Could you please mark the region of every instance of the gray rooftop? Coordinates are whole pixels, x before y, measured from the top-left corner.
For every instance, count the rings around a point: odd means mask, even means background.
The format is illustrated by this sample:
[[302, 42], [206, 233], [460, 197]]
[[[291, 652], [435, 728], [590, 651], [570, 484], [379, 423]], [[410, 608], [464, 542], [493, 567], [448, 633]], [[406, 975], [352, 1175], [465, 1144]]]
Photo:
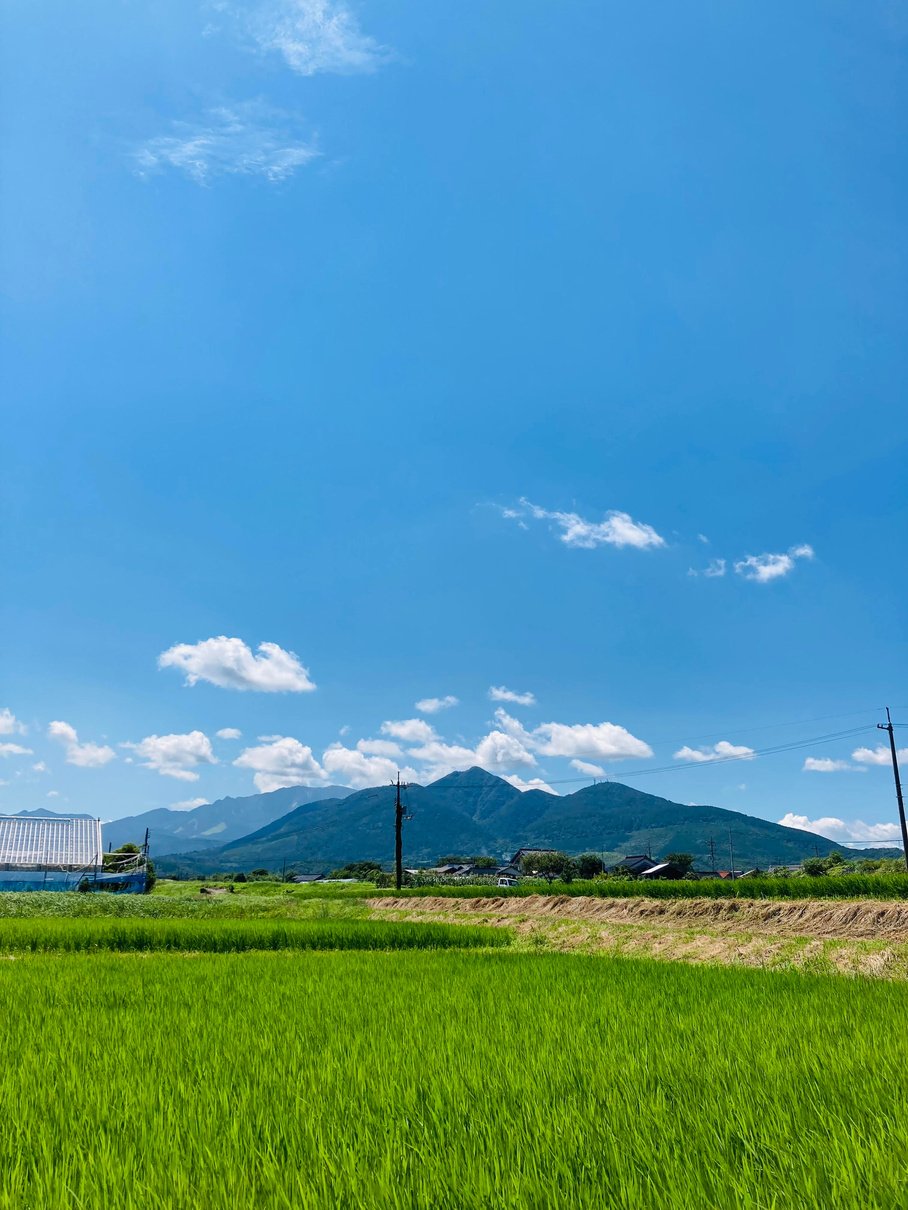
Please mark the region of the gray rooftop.
[[85, 818], [70, 819], [66, 818], [18, 817], [0, 816], [0, 868], [46, 866], [60, 868], [80, 869], [101, 864], [102, 847], [101, 820]]

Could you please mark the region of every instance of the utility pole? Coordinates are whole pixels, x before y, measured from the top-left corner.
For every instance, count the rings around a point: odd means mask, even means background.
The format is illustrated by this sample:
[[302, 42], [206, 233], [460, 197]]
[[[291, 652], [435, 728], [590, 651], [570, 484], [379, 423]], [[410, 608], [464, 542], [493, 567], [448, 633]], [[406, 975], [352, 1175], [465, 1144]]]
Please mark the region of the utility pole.
[[398, 771], [396, 783], [395, 828], [395, 884], [398, 891], [402, 888], [403, 875], [402, 858], [402, 825], [404, 817], [404, 810], [401, 800], [401, 779]]
[[735, 864], [733, 844], [732, 832], [730, 828], [728, 833], [729, 839], [729, 846], [731, 866], [731, 875], [733, 880], [735, 877]]
[[896, 792], [906, 868], [908, 868], [908, 826], [906, 820], [898, 763], [896, 746], [894, 736], [894, 726], [892, 722], [889, 707], [886, 706], [887, 724], [877, 724], [877, 728], [888, 732], [891, 756]]
[[715, 845], [714, 838], [710, 837], [708, 842], [710, 854], [710, 871], [714, 876], [717, 872], [715, 854]]

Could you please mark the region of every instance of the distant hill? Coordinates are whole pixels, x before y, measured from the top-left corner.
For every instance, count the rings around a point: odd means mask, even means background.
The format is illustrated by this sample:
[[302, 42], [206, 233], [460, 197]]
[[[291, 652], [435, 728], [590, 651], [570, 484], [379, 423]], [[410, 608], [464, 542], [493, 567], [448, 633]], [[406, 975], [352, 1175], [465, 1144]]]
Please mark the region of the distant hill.
[[[405, 794], [409, 819], [404, 828], [404, 858], [410, 864], [430, 863], [443, 854], [508, 856], [522, 846], [553, 847], [575, 854], [592, 850], [613, 859], [628, 853], [685, 851], [693, 853], [699, 864], [709, 863], [709, 840], [714, 840], [717, 866], [728, 867], [730, 831], [737, 868], [793, 863], [815, 854], [825, 855], [841, 846], [821, 836], [713, 806], [686, 806], [614, 782], [600, 783], [563, 797], [537, 790], [523, 792], [481, 768], [452, 773], [427, 786], [412, 785]], [[158, 864], [162, 873], [224, 872], [293, 865], [301, 869], [323, 870], [355, 860], [393, 860], [394, 788], [384, 786], [319, 800], [309, 799], [251, 833], [209, 850], [162, 856]]]
[[105, 823], [103, 831], [105, 846], [111, 843], [115, 849], [126, 842], [143, 843], [146, 827], [150, 834], [150, 851], [152, 856], [218, 848], [225, 843], [254, 832], [300, 805], [323, 799], [340, 799], [352, 793], [348, 788], [336, 786], [316, 787], [299, 786], [280, 789], [267, 793], [235, 798], [229, 796], [184, 812], [161, 808]]

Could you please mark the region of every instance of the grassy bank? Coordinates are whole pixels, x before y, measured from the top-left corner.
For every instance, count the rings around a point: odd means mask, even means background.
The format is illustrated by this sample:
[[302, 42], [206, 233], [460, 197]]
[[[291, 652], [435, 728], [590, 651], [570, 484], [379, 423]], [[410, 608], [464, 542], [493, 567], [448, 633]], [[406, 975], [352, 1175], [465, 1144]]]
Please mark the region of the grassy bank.
[[712, 1207], [716, 1210], [799, 1207], [895, 1210], [908, 1202], [904, 1157], [908, 1146], [908, 1046], [903, 1029], [908, 997], [900, 984], [542, 954], [413, 952], [203, 955], [189, 962], [175, 955], [26, 956], [0, 965], [0, 1046], [7, 1057], [0, 1095], [0, 1205], [53, 1210], [191, 1206], [434, 1208], [445, 1210], [533, 1207]]

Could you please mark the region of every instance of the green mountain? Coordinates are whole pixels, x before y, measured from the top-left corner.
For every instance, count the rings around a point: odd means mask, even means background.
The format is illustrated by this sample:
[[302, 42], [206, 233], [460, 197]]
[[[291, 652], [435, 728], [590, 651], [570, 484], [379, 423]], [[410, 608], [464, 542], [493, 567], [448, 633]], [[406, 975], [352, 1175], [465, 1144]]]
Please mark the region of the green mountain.
[[[475, 767], [443, 778], [427, 786], [413, 785], [404, 792], [409, 819], [404, 826], [404, 860], [409, 864], [432, 863], [442, 854], [509, 856], [520, 847], [552, 847], [575, 853], [594, 850], [612, 860], [629, 853], [686, 851], [694, 854], [699, 864], [710, 864], [710, 840], [715, 845], [716, 863], [722, 869], [731, 864], [731, 846], [736, 868], [794, 863], [817, 853], [822, 856], [840, 847], [828, 839], [723, 808], [679, 804], [614, 782], [596, 784], [563, 797], [537, 790], [521, 792], [502, 779]], [[318, 801], [306, 801], [253, 833], [207, 851], [162, 857], [158, 863], [162, 874], [249, 870], [256, 867], [278, 869], [286, 863], [299, 869], [324, 870], [355, 860], [375, 860], [389, 864], [393, 858], [395, 790], [389, 785]]]
[[347, 788], [336, 786], [316, 787], [296, 786], [239, 798], [228, 797], [185, 811], [161, 808], [105, 823], [103, 832], [105, 845], [112, 844], [114, 848], [126, 842], [141, 844], [148, 828], [151, 856], [207, 849], [218, 849], [226, 843], [247, 835], [281, 817], [296, 807], [322, 799], [340, 799], [352, 792]]

